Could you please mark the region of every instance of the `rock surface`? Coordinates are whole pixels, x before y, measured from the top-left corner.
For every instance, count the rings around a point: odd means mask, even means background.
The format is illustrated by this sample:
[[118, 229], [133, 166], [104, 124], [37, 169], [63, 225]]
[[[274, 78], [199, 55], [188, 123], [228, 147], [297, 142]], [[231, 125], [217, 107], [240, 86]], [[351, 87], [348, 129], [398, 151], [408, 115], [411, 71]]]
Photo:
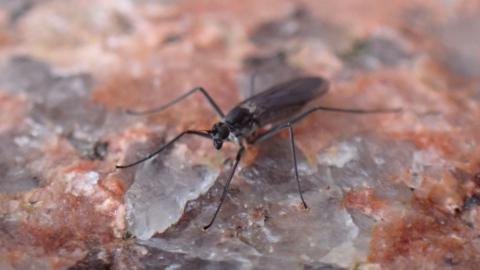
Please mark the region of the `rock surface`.
[[[476, 269], [480, 263], [480, 83], [480, 5], [472, 1], [353, 1], [290, 1], [286, 0], [246, 1], [100, 1], [21, 0], [0, 2], [0, 269]], [[236, 151], [234, 144], [215, 152], [209, 139], [186, 137], [155, 158], [129, 169], [115, 169], [115, 164], [125, 164], [141, 158], [186, 129], [208, 129], [218, 118], [201, 96], [193, 96], [166, 111], [143, 117], [128, 115], [124, 110], [153, 108], [199, 85], [205, 87], [225, 112], [237, 102], [272, 85], [304, 74], [323, 76], [331, 82], [330, 92], [315, 104], [347, 108], [403, 108], [400, 114], [358, 115], [322, 112], [311, 116], [294, 127], [301, 186], [310, 209], [302, 210], [293, 172], [288, 136], [285, 131], [255, 146], [248, 147], [217, 220], [209, 230], [203, 231], [216, 209]]]

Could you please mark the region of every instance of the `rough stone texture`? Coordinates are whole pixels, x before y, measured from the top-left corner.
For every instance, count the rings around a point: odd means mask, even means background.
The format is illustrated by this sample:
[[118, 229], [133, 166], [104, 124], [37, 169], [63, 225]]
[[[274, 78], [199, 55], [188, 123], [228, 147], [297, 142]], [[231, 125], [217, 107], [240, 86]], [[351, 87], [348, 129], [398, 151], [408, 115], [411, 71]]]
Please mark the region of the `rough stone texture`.
[[[480, 262], [480, 79], [480, 5], [474, 1], [397, 0], [301, 1], [274, 0], [258, 1], [130, 1], [19, 0], [0, 3], [0, 269], [477, 269]], [[155, 107], [201, 84], [226, 110], [253, 93], [302, 74], [322, 76], [331, 81], [331, 91], [317, 103], [346, 108], [403, 108], [402, 114], [364, 115], [317, 113], [295, 126], [299, 171], [308, 210], [302, 210], [294, 178], [287, 133], [283, 132], [258, 145], [248, 147], [219, 216], [209, 231], [201, 231], [216, 209], [236, 148], [227, 144], [222, 151], [214, 151], [211, 141], [200, 138], [186, 138], [153, 159], [138, 166], [118, 171], [114, 165], [131, 162], [154, 150], [186, 128], [207, 129], [218, 119], [199, 94], [164, 112], [140, 118], [123, 113], [126, 108], [143, 109]]]

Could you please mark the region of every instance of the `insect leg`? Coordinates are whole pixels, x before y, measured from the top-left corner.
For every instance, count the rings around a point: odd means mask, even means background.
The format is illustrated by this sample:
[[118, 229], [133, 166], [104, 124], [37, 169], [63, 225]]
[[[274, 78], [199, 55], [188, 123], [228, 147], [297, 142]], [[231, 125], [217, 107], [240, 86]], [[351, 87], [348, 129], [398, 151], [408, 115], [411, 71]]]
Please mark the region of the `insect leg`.
[[279, 124], [275, 126], [261, 134], [258, 135], [251, 143], [253, 144], [266, 139], [273, 135], [277, 132], [283, 129], [288, 127], [289, 123], [291, 125], [295, 123], [300, 121], [310, 114], [319, 111], [325, 111], [346, 113], [359, 114], [363, 114], [386, 113], [398, 113], [403, 111], [399, 108], [391, 109], [378, 109], [372, 110], [354, 109], [350, 109], [336, 108], [319, 106], [310, 109], [288, 120], [288, 122]]
[[249, 143], [254, 144], [267, 138], [268, 138], [278, 132], [284, 128], [288, 128], [289, 130], [289, 135], [293, 162], [296, 181], [299, 194], [303, 205], [306, 210], [308, 207], [303, 197], [302, 190], [301, 192], [301, 187], [298, 174], [297, 162], [296, 155], [294, 139], [294, 134], [292, 124], [295, 122], [287, 122], [271, 128], [263, 133], [259, 134], [256, 138], [249, 142]]
[[323, 110], [326, 111], [353, 113], [367, 114], [368, 113], [393, 113], [400, 112], [402, 109], [381, 109], [373, 110], [351, 109], [347, 109], [324, 107], [319, 107], [315, 107], [293, 118], [287, 122], [275, 126], [265, 132], [260, 134], [254, 139], [249, 143], [253, 144], [266, 139], [285, 128], [289, 129], [291, 148], [294, 165], [296, 179], [299, 193], [303, 204], [306, 209], [307, 207], [305, 201], [302, 194], [299, 180], [298, 173], [295, 149], [294, 141], [294, 137], [292, 125], [297, 122], [303, 119], [310, 114], [314, 112]]
[[127, 168], [134, 166], [147, 160], [153, 157], [161, 152], [168, 147], [173, 144], [183, 136], [187, 134], [190, 134], [199, 136], [210, 139], [210, 137], [207, 133], [200, 131], [192, 130], [188, 130], [181, 133], [161, 147], [157, 150], [149, 154], [143, 158], [132, 163], [124, 165], [116, 165], [115, 167], [120, 169]]
[[158, 107], [151, 109], [143, 111], [128, 110], [126, 111], [128, 114], [137, 115], [143, 115], [155, 113], [159, 112], [175, 104], [194, 93], [198, 91], [200, 91], [207, 100], [216, 113], [222, 118], [224, 117], [224, 114], [220, 108], [213, 99], [204, 88], [200, 87], [196, 87], [184, 94], [175, 98], [169, 102]]
[[295, 176], [297, 184], [299, 194], [302, 201], [302, 203], [305, 209], [307, 209], [308, 208], [303, 196], [301, 189], [298, 173], [297, 164], [296, 154], [295, 150], [294, 135], [292, 126], [289, 122], [288, 124], [288, 127], [289, 131], [291, 148], [294, 167]]
[[363, 114], [384, 113], [398, 113], [402, 112], [402, 108], [382, 109], [375, 109], [371, 110], [359, 109], [352, 109], [336, 108], [319, 106], [311, 109], [307, 111], [295, 118], [295, 119], [298, 118], [298, 120], [294, 120], [295, 122], [302, 119], [304, 117], [313, 112], [322, 110], [325, 111], [335, 112], [350, 113]]
[[244, 152], [244, 146], [242, 145], [241, 144], [240, 148], [237, 153], [235, 162], [231, 171], [228, 179], [224, 187], [219, 204], [211, 220], [207, 225], [202, 228], [206, 230], [213, 224], [220, 209], [225, 199], [228, 192], [229, 186], [236, 170], [237, 166], [239, 163]]
[[249, 91], [250, 89], [249, 97], [253, 96], [255, 93], [255, 80], [257, 75], [257, 71], [254, 71], [251, 76], [250, 79], [250, 87]]

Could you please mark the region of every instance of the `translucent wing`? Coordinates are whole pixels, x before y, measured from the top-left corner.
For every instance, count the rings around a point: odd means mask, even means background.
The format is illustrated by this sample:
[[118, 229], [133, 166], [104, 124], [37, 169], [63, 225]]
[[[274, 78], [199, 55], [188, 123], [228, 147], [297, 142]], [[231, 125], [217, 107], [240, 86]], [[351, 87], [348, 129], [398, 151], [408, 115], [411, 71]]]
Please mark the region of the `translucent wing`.
[[259, 126], [263, 126], [287, 119], [299, 112], [305, 105], [316, 98], [323, 96], [327, 92], [329, 84], [325, 79], [318, 77], [304, 77], [285, 82], [274, 86], [265, 91], [253, 96], [238, 104], [226, 117], [226, 122], [235, 122], [237, 119], [231, 119], [238, 115], [236, 111], [247, 109]]

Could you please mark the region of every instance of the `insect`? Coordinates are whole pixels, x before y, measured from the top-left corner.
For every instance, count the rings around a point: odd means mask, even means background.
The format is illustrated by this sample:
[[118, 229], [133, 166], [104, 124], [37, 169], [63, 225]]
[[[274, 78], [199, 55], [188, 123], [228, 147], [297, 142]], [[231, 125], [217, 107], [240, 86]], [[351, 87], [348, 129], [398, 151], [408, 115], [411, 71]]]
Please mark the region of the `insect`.
[[[329, 87], [328, 81], [320, 77], [310, 77], [298, 78], [276, 85], [241, 102], [233, 107], [226, 115], [203, 87], [197, 87], [163, 105], [150, 110], [142, 111], [126, 111], [130, 114], [141, 115], [159, 112], [177, 103], [187, 97], [197, 92], [201, 92], [218, 116], [222, 119], [207, 130], [185, 130], [157, 150], [144, 157], [132, 163], [124, 165], [117, 165], [116, 168], [126, 168], [134, 166], [155, 156], [173, 144], [185, 135], [195, 135], [212, 140], [215, 149], [220, 150], [225, 142], [233, 142], [239, 147], [231, 170], [229, 174], [216, 210], [210, 221], [203, 229], [207, 230], [214, 222], [228, 193], [229, 187], [241, 158], [245, 151], [245, 144], [255, 144], [266, 139], [284, 129], [288, 129], [295, 178], [299, 195], [304, 208], [308, 208], [303, 196], [298, 174], [293, 125], [313, 113], [319, 111], [324, 111], [361, 114], [370, 113], [384, 113], [399, 112], [399, 109], [379, 109], [375, 110], [347, 109], [318, 106], [306, 110], [302, 110], [309, 102], [326, 94]], [[268, 128], [264, 131], [257, 133], [260, 128]]]

